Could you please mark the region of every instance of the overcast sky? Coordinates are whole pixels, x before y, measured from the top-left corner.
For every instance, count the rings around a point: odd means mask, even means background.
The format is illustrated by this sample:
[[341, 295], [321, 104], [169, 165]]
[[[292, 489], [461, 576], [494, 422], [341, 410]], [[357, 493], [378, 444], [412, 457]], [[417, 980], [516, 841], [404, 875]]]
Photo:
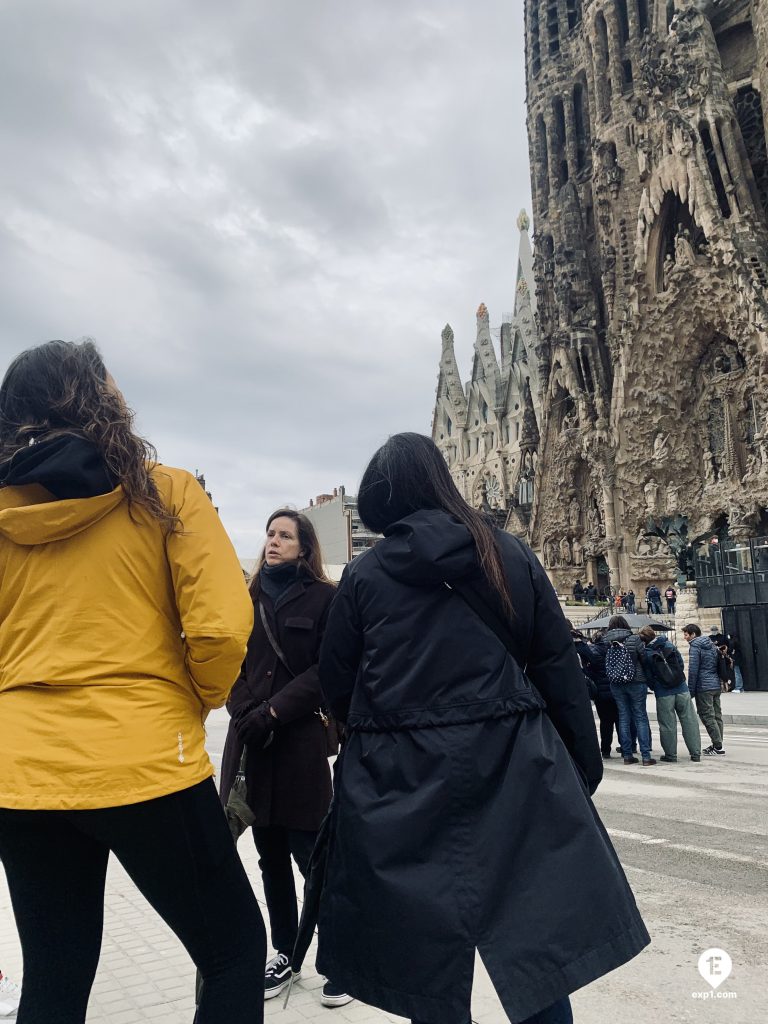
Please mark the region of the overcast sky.
[[367, 459], [389, 434], [405, 429], [429, 433], [444, 323], [453, 324], [462, 376], [469, 376], [476, 307], [485, 301], [494, 327], [514, 304], [518, 211], [529, 204], [528, 155], [525, 130], [522, 1], [512, 0], [279, 0], [26, 0], [0, 6], [0, 353], [3, 369], [19, 350], [51, 338], [93, 337], [162, 461], [203, 472], [241, 557], [258, 553], [267, 514], [283, 502], [303, 507], [310, 497], [342, 484], [354, 492]]

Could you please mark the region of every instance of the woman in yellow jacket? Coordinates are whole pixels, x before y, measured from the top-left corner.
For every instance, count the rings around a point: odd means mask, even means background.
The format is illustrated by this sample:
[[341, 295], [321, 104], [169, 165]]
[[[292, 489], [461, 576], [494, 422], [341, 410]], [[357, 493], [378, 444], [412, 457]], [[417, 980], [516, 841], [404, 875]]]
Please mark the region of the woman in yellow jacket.
[[133, 433], [131, 415], [93, 344], [54, 341], [22, 353], [11, 365], [0, 388], [0, 856], [7, 875], [25, 961], [18, 1024], [82, 1024], [100, 952], [105, 874], [109, 852], [113, 851], [144, 895], [182, 941], [204, 978], [196, 1024], [251, 1024], [262, 1019], [266, 939], [260, 911], [231, 839], [212, 780], [213, 770], [204, 746], [206, 714], [224, 703], [241, 666], [252, 624], [252, 608], [235, 553], [205, 492], [189, 473], [156, 465], [153, 448]]

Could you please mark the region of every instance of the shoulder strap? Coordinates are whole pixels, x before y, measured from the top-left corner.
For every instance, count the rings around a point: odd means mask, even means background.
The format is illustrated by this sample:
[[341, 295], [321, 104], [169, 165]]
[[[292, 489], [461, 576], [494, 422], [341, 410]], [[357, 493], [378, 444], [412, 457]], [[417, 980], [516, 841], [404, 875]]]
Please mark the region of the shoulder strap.
[[264, 629], [268, 640], [275, 653], [280, 661], [294, 679], [295, 674], [291, 669], [283, 652], [276, 640], [269, 626], [264, 606], [261, 600], [259, 600], [259, 608], [261, 620]]
[[525, 673], [525, 662], [522, 657], [515, 639], [511, 632], [491, 607], [471, 588], [455, 582], [450, 584], [444, 580], [445, 587], [457, 593], [484, 623], [488, 626], [501, 642], [518, 665], [523, 673]]

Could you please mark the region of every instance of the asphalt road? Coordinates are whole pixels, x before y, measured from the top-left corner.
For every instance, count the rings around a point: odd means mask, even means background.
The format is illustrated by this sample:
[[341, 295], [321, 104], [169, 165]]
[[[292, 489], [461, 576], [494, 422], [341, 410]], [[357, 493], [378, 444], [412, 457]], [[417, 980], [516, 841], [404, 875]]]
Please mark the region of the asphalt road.
[[[585, 1023], [631, 1019], [632, 1024], [707, 1021], [735, 1024], [764, 1024], [768, 1019], [768, 734], [764, 727], [726, 726], [725, 758], [703, 758], [699, 765], [682, 759], [686, 752], [681, 743], [677, 765], [624, 766], [618, 756], [606, 763], [606, 774], [594, 800], [623, 864], [653, 940], [648, 950], [629, 964], [578, 993], [573, 998], [576, 1020]], [[699, 954], [712, 947], [723, 949], [732, 957], [734, 970], [716, 994], [697, 972]], [[479, 962], [473, 1002], [473, 1015], [482, 1022], [506, 1020]], [[215, 762], [219, 763], [228, 719], [225, 712], [216, 712], [209, 720], [209, 749]]]

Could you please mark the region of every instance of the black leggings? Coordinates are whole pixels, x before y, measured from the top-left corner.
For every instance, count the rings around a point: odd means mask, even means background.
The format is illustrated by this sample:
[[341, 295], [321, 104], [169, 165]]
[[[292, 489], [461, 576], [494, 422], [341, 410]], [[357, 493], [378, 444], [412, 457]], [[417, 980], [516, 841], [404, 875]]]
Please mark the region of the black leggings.
[[18, 1024], [83, 1024], [99, 959], [102, 936], [105, 877], [109, 852], [113, 852], [147, 900], [178, 936], [203, 976], [203, 989], [195, 1021], [199, 1024], [259, 1024], [263, 1019], [263, 992], [266, 938], [260, 910], [228, 829], [212, 779], [188, 789], [150, 801], [114, 808], [68, 811], [0, 810], [0, 858], [5, 868], [23, 953], [24, 973]]

